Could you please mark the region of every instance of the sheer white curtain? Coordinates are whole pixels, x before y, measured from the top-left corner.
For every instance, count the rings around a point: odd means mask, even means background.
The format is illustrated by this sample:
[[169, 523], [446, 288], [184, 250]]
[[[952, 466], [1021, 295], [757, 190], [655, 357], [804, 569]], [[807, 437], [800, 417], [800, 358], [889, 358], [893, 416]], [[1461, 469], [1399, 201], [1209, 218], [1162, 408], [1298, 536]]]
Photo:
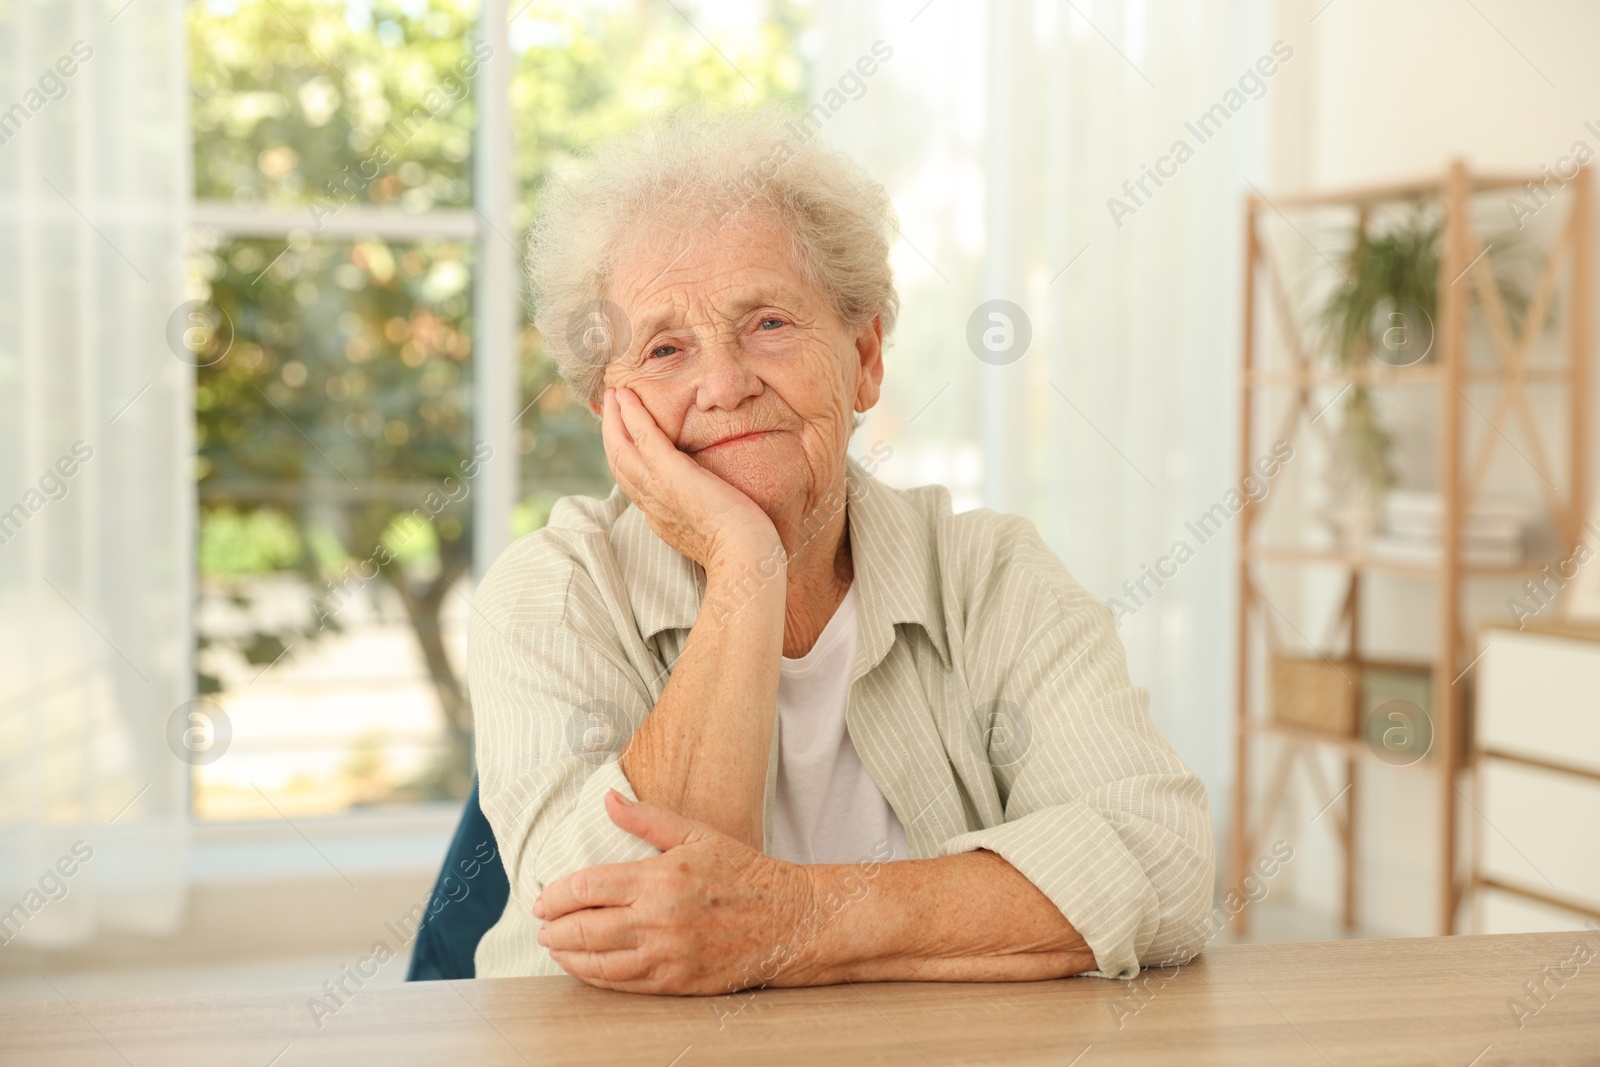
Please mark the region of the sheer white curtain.
[[[881, 39], [893, 53], [858, 91], [851, 80], [823, 129], [890, 186], [903, 229], [894, 260], [904, 304], [884, 400], [854, 440], [859, 453], [882, 441], [894, 452], [881, 474], [898, 485], [939, 481], [954, 489], [958, 507], [983, 505], [1030, 516], [1084, 586], [1107, 600], [1169, 552], [1192, 520], [1238, 483], [1237, 374], [1243, 189], [1262, 184], [1273, 77], [1239, 82], [1271, 48], [1271, 12], [1264, 0], [1146, 3], [1097, 0], [862, 5], [854, 0], [819, 0], [816, 69], [820, 99]], [[1121, 627], [1135, 681], [1150, 688], [1157, 723], [1206, 781], [1221, 826], [1231, 778], [1233, 536], [1232, 530], [1206, 543], [1129, 618]], [[969, 319], [981, 303], [997, 298], [1019, 305], [1033, 335], [1025, 354], [1001, 366], [979, 360], [968, 345]], [[1191, 151], [1133, 200], [1122, 183], [1139, 181], [1183, 139]], [[1203, 140], [1186, 127], [1220, 103]], [[1134, 210], [1112, 214], [1113, 196]]]
[[168, 345], [168, 319], [182, 301], [182, 257], [190, 165], [181, 0], [0, 0], [0, 401], [0, 941], [69, 945], [108, 927], [157, 932], [178, 922], [184, 899], [188, 767], [167, 744], [168, 720], [191, 696], [190, 573], [193, 509], [189, 472], [191, 371]]

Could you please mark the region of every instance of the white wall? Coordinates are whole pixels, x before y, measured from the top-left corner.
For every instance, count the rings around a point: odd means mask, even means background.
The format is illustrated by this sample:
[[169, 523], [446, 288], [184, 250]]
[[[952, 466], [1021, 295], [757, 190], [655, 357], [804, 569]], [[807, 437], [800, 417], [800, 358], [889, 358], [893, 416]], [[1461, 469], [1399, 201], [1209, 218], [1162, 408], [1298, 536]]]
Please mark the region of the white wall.
[[[892, 485], [941, 482], [951, 487], [958, 510], [982, 504], [1028, 516], [1086, 590], [1109, 599], [1169, 551], [1188, 520], [1207, 511], [1238, 478], [1235, 451], [1243, 175], [1264, 181], [1266, 106], [1256, 98], [1229, 120], [1127, 218], [1110, 213], [1107, 202], [1165, 154], [1269, 49], [1269, 0], [1186, 0], [1155, 6], [1136, 0], [957, 3], [914, 7], [829, 0], [818, 5], [817, 85], [830, 86], [878, 38], [895, 50], [864, 92], [828, 118], [824, 133], [888, 186], [902, 232], [892, 254], [903, 310], [888, 354], [884, 398], [854, 439], [858, 453], [881, 441], [895, 453], [878, 473]], [[1203, 549], [1120, 629], [1132, 679], [1150, 690], [1152, 719], [1208, 786], [1218, 827], [1226, 826], [1231, 768], [1233, 528]], [[999, 297], [1024, 308], [1033, 342], [1013, 363], [986, 365], [967, 346], [968, 319], [982, 303]]]
[[[1453, 157], [1462, 156], [1479, 169], [1528, 169], [1556, 160], [1580, 137], [1596, 140], [1582, 128], [1585, 121], [1600, 120], [1600, 68], [1593, 51], [1600, 38], [1600, 6], [1580, 0], [1477, 0], [1474, 5], [1448, 0], [1335, 0], [1308, 28], [1317, 57], [1310, 177], [1318, 183], [1343, 184], [1440, 169]], [[1314, 12], [1323, 0], [1295, 7]]]

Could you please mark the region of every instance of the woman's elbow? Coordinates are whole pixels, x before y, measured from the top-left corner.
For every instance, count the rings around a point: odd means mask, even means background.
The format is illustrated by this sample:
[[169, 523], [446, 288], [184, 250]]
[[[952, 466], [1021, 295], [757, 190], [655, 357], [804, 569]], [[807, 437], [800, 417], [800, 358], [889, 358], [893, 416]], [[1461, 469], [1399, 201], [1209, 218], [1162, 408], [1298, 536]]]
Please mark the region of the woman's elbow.
[[1202, 951], [1217, 931], [1213, 903], [1215, 868], [1215, 855], [1208, 821], [1202, 838], [1173, 859], [1168, 873], [1170, 887], [1163, 897], [1157, 934], [1149, 947], [1140, 957], [1141, 966], [1180, 965], [1187, 963]]

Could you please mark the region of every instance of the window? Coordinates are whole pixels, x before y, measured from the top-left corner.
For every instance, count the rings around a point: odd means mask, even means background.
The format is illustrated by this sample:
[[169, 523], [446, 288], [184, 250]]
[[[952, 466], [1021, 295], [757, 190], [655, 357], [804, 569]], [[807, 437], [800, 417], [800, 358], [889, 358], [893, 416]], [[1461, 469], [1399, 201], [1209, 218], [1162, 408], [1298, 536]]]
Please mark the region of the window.
[[196, 206], [190, 264], [197, 451], [195, 477], [200, 516], [196, 624], [198, 687], [227, 724], [229, 758], [195, 765], [192, 794], [196, 818], [229, 819], [338, 814], [362, 806], [460, 798], [471, 785], [471, 718], [464, 676], [466, 631], [474, 578], [510, 538], [541, 526], [559, 496], [611, 490], [593, 416], [565, 390], [518, 300], [520, 244], [544, 178], [589, 142], [674, 103], [803, 99], [805, 9], [788, 3], [707, 6], [534, 0], [510, 15], [501, 0], [205, 0], [189, 14]]

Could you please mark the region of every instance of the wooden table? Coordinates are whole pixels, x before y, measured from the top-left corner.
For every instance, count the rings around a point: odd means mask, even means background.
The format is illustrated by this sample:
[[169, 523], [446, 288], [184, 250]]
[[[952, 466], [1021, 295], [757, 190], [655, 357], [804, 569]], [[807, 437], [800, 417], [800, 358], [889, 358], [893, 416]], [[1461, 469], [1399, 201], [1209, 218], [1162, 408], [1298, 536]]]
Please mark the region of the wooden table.
[[[609, 1067], [693, 1067], [698, 1064], [941, 1064], [1005, 1062], [1080, 1067], [1113, 1064], [1411, 1065], [1600, 1064], [1600, 934], [1572, 933], [1216, 947], [1176, 973], [1145, 972], [1137, 984], [1085, 978], [1025, 984], [961, 985], [895, 984], [764, 991], [740, 998], [658, 998], [598, 991], [566, 978], [505, 979], [368, 988], [316, 1028], [303, 991], [253, 995], [199, 995], [145, 1000], [90, 1000], [0, 1006], [0, 1062], [9, 1067], [240, 1065], [254, 1067], [417, 1065], [460, 1067], [601, 1063]], [[1519, 1029], [1507, 1004], [1548, 968], [1568, 978]], [[1574, 976], [1573, 951], [1581, 941], [1595, 952]]]

